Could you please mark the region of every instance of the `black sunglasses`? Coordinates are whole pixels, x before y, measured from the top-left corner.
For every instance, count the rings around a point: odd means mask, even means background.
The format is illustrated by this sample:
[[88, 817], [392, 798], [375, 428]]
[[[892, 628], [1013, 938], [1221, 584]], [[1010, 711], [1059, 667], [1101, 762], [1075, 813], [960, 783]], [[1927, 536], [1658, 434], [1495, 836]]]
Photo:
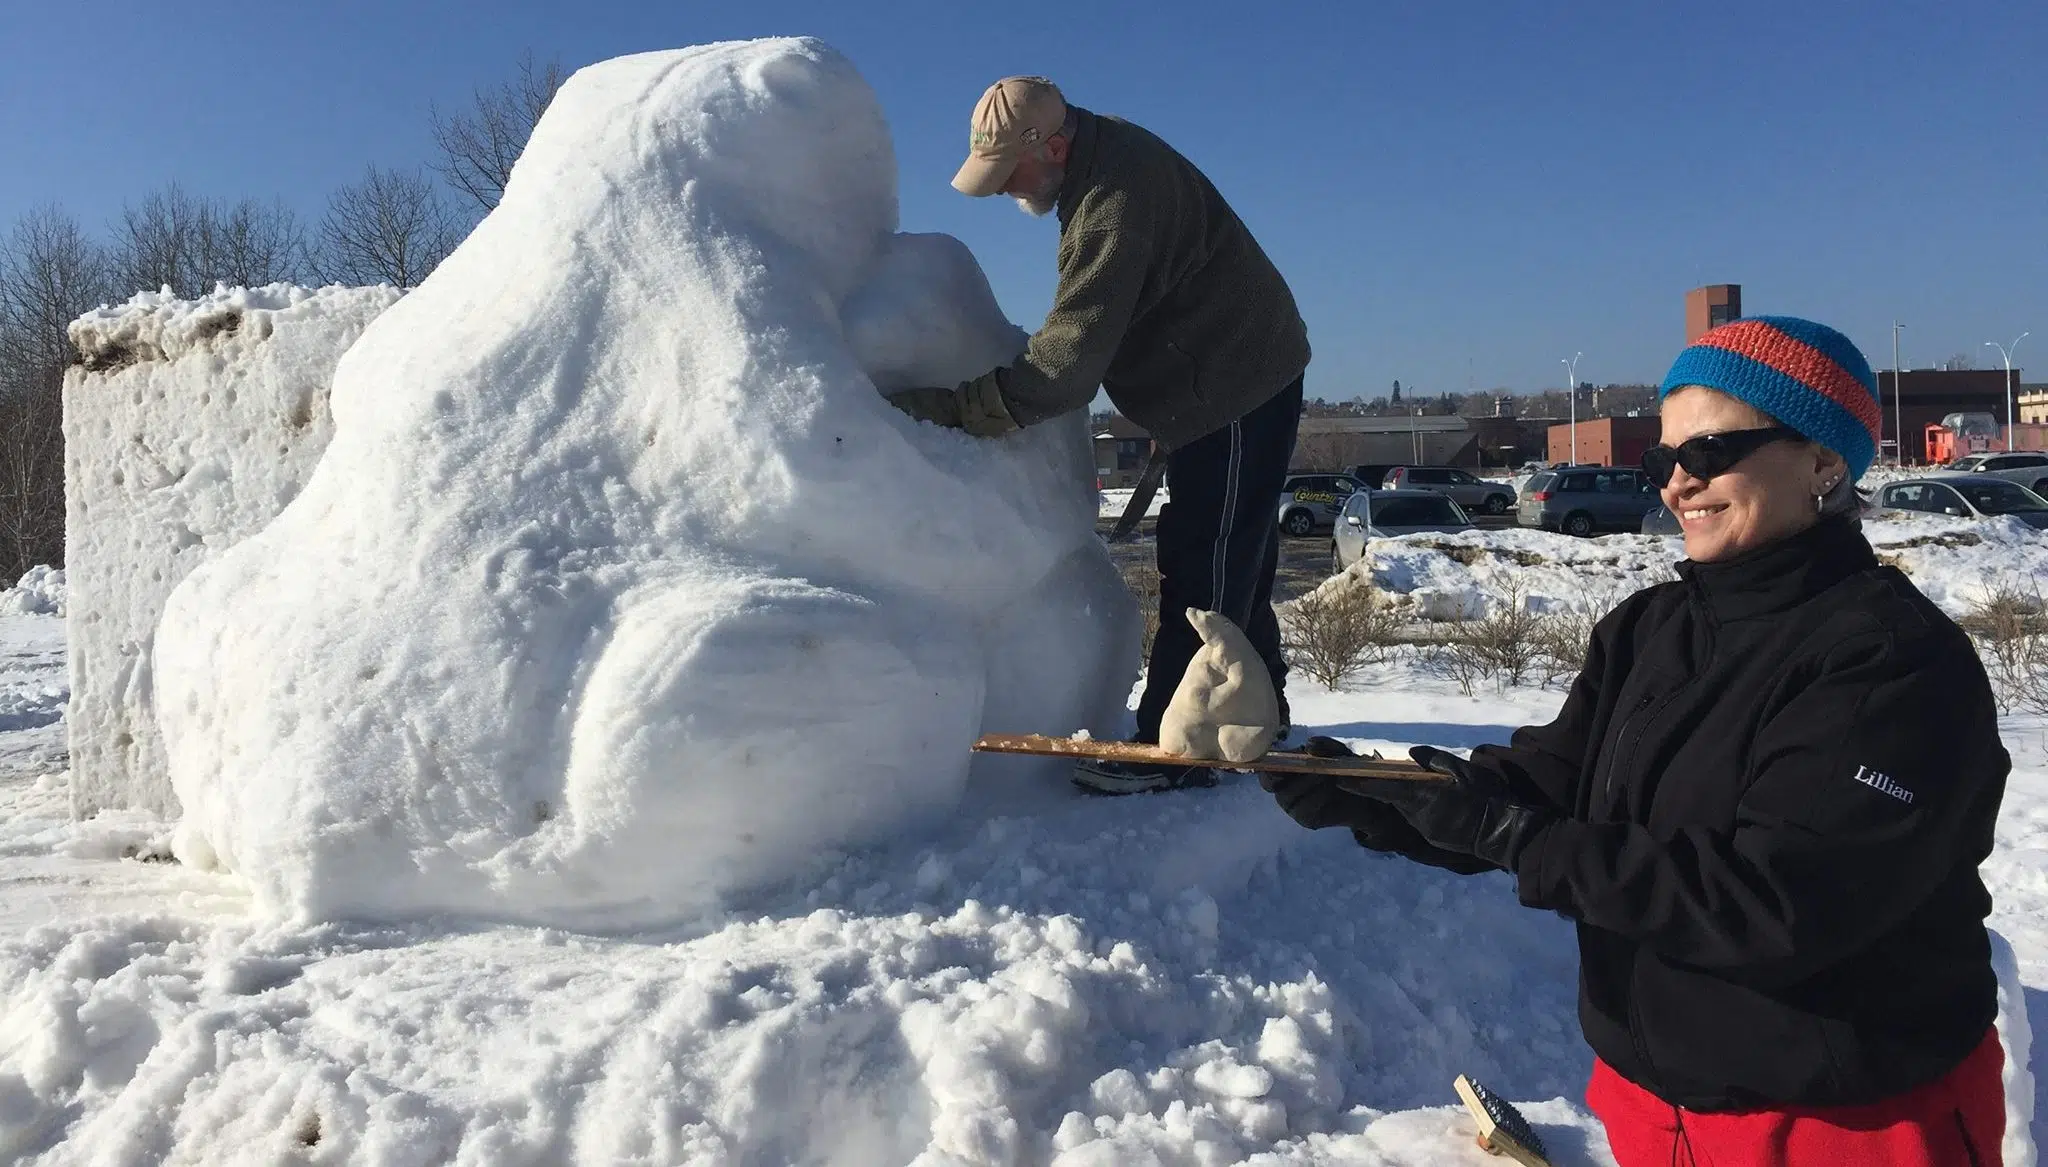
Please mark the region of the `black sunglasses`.
[[1674, 469], [1681, 466], [1692, 476], [1706, 481], [1726, 472], [1761, 448], [1777, 441], [1802, 438], [1800, 432], [1786, 425], [1761, 428], [1729, 431], [1698, 436], [1674, 446], [1660, 444], [1649, 448], [1641, 457], [1641, 466], [1660, 489], [1670, 482]]

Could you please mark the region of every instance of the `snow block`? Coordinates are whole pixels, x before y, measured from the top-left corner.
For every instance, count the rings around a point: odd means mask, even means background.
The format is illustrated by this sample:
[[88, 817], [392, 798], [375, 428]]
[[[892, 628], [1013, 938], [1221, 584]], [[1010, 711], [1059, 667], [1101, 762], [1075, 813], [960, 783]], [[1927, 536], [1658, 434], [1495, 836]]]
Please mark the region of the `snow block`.
[[[982, 730], [1113, 731], [1137, 668], [1137, 613], [1094, 530], [1092, 462], [1082, 413], [991, 441], [910, 420], [883, 399], [891, 389], [953, 384], [1014, 358], [1026, 337], [1003, 317], [974, 258], [956, 239], [897, 234], [896, 162], [878, 101], [848, 61], [818, 41], [788, 38], [628, 56], [579, 70], [557, 94], [518, 163], [502, 202], [426, 281], [372, 324], [335, 370], [333, 442], [299, 495], [265, 530], [194, 569], [168, 600], [157, 638], [157, 710], [184, 819], [175, 842], [182, 860], [243, 872], [267, 915], [298, 920], [463, 913], [585, 928], [653, 926], [697, 912], [733, 889], [797, 877], [834, 851], [899, 835], [950, 811], [970, 780], [970, 742]], [[971, 777], [1009, 785], [1046, 772], [990, 758]]]
[[108, 808], [139, 808], [169, 817], [178, 812], [153, 707], [153, 639], [166, 596], [194, 567], [263, 527], [298, 493], [331, 436], [328, 396], [334, 364], [367, 324], [399, 297], [391, 288], [224, 288], [192, 302], [153, 292], [89, 314], [69, 326], [82, 363], [69, 370], [64, 388], [67, 518], [68, 623], [72, 700], [69, 712], [72, 809], [81, 818]]

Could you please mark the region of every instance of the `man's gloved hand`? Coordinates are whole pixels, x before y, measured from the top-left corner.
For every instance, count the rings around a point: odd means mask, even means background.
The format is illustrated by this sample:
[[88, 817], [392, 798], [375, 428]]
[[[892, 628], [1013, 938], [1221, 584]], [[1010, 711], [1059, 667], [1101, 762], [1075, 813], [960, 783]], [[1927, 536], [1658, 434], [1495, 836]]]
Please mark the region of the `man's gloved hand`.
[[919, 388], [898, 391], [887, 396], [889, 403], [914, 419], [956, 429], [963, 427], [959, 393], [956, 389]]
[[955, 388], [918, 388], [899, 391], [886, 396], [890, 403], [911, 417], [986, 438], [998, 437], [1020, 428], [1003, 401], [994, 376], [984, 376]]
[[1446, 776], [1448, 781], [1349, 778], [1339, 781], [1350, 792], [1393, 808], [1434, 848], [1476, 858], [1493, 866], [1512, 871], [1523, 850], [1555, 819], [1552, 812], [1514, 802], [1506, 784], [1491, 772], [1434, 747], [1422, 746], [1411, 750], [1411, 758], [1421, 766]]

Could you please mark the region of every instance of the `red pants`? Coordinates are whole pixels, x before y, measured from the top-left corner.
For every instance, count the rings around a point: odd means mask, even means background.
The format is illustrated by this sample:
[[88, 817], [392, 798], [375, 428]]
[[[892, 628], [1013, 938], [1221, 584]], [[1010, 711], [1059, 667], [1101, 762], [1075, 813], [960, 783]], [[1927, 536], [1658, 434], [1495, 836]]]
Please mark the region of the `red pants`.
[[1994, 1028], [1966, 1059], [1942, 1078], [1876, 1104], [1833, 1107], [1790, 1107], [1731, 1112], [1701, 1113], [1679, 1110], [1624, 1078], [1597, 1058], [1587, 1092], [1586, 1103], [1605, 1125], [1615, 1160], [1625, 1167], [2000, 1167], [2005, 1118], [2001, 1047]]

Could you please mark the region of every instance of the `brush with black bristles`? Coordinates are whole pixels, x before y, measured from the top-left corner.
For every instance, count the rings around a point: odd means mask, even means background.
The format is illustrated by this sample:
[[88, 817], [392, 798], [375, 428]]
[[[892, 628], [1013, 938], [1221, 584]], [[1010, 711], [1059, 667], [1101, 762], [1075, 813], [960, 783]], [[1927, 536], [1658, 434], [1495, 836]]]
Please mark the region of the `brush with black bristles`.
[[1461, 1074], [1454, 1082], [1455, 1089], [1478, 1125], [1478, 1144], [1491, 1154], [1508, 1155], [1527, 1167], [1550, 1167], [1543, 1142], [1528, 1122], [1513, 1105], [1475, 1081]]

